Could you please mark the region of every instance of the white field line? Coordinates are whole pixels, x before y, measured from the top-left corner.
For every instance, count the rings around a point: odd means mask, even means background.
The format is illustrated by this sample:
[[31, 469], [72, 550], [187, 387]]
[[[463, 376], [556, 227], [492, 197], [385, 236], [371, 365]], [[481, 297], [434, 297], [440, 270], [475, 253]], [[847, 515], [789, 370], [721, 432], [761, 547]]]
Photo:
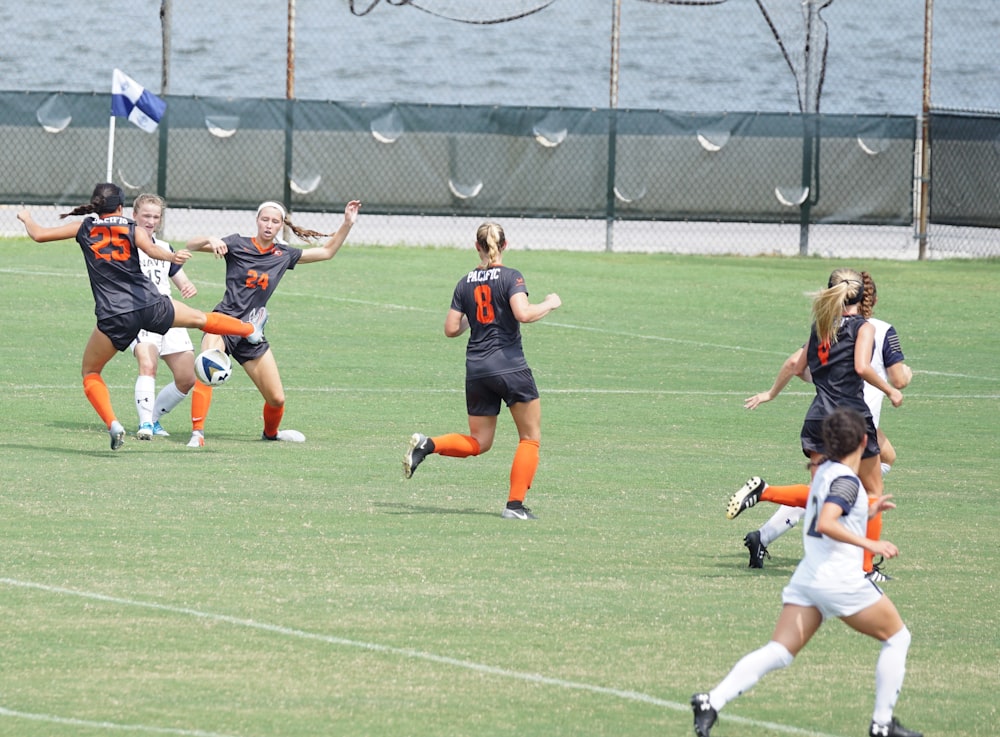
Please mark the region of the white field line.
[[[261, 631], [282, 636], [381, 653], [460, 668], [492, 676], [558, 688], [581, 691], [652, 705], [675, 711], [687, 712], [691, 708], [689, 704], [670, 701], [631, 690], [622, 690], [545, 676], [541, 674], [517, 671], [407, 648], [402, 648], [311, 632], [227, 615], [211, 613], [189, 608], [141, 601], [8, 578], [0, 578], [0, 584], [65, 596], [73, 596], [120, 606], [141, 608], [177, 614]], [[721, 720], [806, 737], [833, 737], [837, 736], [796, 727], [735, 716], [724, 715]], [[150, 727], [115, 725], [114, 729], [132, 729], [138, 731], [185, 735], [215, 737], [214, 733], [174, 730]], [[31, 718], [68, 723], [64, 718], [44, 715], [27, 715], [0, 708], [0, 716], [27, 716]]]
[[[675, 338], [668, 336], [634, 333], [613, 329], [598, 328], [546, 320], [537, 324], [543, 327], [557, 328], [590, 332], [640, 340], [685, 345], [701, 349], [714, 349], [786, 357], [788, 352], [744, 346], [738, 346]], [[385, 302], [341, 297], [333, 295], [282, 291], [283, 296], [364, 305], [382, 309], [420, 312], [443, 315], [444, 311]], [[922, 375], [999, 382], [1000, 377], [992, 377], [914, 369], [914, 376]], [[8, 268], [0, 268], [0, 273], [14, 274], [26, 276], [47, 276], [83, 278], [87, 275], [80, 273], [42, 272]], [[982, 397], [975, 395], [939, 395], [943, 398], [977, 398], [996, 399], [995, 394]], [[224, 290], [225, 284], [198, 281], [205, 286]], [[588, 393], [602, 393], [602, 390], [579, 390]], [[679, 394], [686, 394], [695, 392], [675, 392]], [[783, 392], [790, 395], [794, 392]]]
[[[686, 390], [647, 389], [556, 388], [538, 384], [543, 395], [636, 396], [711, 396], [744, 399], [749, 392]], [[285, 393], [363, 395], [369, 394], [390, 395], [395, 394], [418, 395], [464, 395], [464, 388], [398, 388], [346, 386], [342, 387], [330, 386], [284, 386]], [[934, 401], [977, 400], [987, 401], [1000, 400], [1000, 393], [964, 394], [943, 394], [919, 392], [910, 392], [905, 395], [909, 400]], [[8, 384], [5, 389], [16, 391], [77, 392], [81, 390], [81, 384]], [[230, 384], [223, 389], [227, 394], [244, 392], [257, 394], [257, 389], [251, 384]], [[816, 393], [810, 392], [783, 390], [782, 396], [812, 398]], [[109, 390], [124, 391], [133, 389], [133, 384], [124, 385], [108, 382]]]
[[168, 728], [134, 724], [122, 724], [104, 721], [96, 721], [62, 717], [54, 715], [22, 712], [5, 708], [0, 705], [0, 717], [6, 717], [92, 729], [102, 729], [125, 732], [134, 732], [147, 734], [170, 735], [177, 735], [181, 737], [234, 737], [236, 736], [198, 730], [190, 730], [175, 728]]

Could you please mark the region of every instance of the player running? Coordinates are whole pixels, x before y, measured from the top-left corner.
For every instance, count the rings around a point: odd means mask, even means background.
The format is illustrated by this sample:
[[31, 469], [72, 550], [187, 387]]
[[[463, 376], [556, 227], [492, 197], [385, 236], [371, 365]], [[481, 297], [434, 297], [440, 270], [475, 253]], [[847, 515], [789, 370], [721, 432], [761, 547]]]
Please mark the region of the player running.
[[539, 463], [541, 412], [539, 394], [522, 349], [520, 324], [538, 321], [562, 304], [559, 295], [552, 293], [537, 305], [530, 304], [524, 279], [520, 272], [502, 265], [502, 255], [507, 245], [503, 229], [497, 223], [484, 223], [477, 230], [476, 244], [481, 263], [457, 283], [444, 327], [445, 336], [455, 338], [472, 328], [466, 352], [466, 400], [470, 434], [452, 433], [431, 438], [414, 432], [403, 461], [404, 477], [410, 478], [419, 464], [432, 453], [461, 458], [480, 455], [492, 447], [502, 400], [507, 404], [518, 431], [519, 441], [511, 469], [508, 500], [501, 516], [506, 519], [529, 520], [536, 518], [523, 503]]

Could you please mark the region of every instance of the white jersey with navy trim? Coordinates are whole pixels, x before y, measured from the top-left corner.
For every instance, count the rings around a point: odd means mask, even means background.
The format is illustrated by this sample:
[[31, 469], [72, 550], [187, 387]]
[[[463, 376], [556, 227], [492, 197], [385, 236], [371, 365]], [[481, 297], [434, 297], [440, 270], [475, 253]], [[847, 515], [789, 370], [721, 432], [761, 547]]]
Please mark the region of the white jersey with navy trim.
[[858, 476], [847, 465], [834, 461], [825, 461], [817, 470], [810, 487], [803, 530], [804, 555], [791, 579], [798, 584], [822, 588], [836, 588], [845, 583], [853, 582], [863, 575], [863, 549], [855, 545], [838, 541], [816, 531], [816, 524], [821, 510], [827, 502], [836, 504], [843, 510], [839, 523], [858, 536], [865, 537], [868, 518], [868, 496]]
[[[161, 294], [171, 296], [172, 292], [170, 278], [175, 275], [181, 267], [166, 261], [154, 259], [139, 248], [139, 262], [141, 270], [153, 283]], [[157, 245], [173, 253], [175, 251], [168, 242], [162, 241], [154, 237], [153, 242]]]
[[[874, 318], [868, 318], [868, 322], [873, 325], [875, 329], [874, 350], [871, 365], [881, 378], [888, 381], [887, 369], [892, 366], [905, 360], [898, 335], [894, 327], [890, 323]], [[864, 388], [864, 399], [871, 412], [875, 426], [879, 427], [882, 404], [886, 394], [865, 381]]]

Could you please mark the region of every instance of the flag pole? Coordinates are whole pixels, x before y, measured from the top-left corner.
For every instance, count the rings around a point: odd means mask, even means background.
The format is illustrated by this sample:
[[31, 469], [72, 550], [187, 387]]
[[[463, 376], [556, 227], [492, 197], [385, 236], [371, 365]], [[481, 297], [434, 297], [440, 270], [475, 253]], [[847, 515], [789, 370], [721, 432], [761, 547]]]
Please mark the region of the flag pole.
[[109, 122], [109, 136], [108, 143], [107, 166], [107, 182], [112, 182], [114, 144], [115, 122], [115, 116], [111, 115]]

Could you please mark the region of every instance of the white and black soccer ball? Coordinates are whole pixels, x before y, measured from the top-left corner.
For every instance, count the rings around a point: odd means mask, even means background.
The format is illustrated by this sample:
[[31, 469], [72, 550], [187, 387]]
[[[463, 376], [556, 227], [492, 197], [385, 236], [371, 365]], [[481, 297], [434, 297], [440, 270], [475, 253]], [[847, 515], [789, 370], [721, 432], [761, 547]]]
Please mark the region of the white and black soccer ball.
[[197, 355], [195, 359], [195, 372], [198, 379], [203, 383], [209, 386], [218, 386], [227, 382], [232, 375], [232, 363], [230, 357], [225, 352], [218, 349], [209, 349]]

